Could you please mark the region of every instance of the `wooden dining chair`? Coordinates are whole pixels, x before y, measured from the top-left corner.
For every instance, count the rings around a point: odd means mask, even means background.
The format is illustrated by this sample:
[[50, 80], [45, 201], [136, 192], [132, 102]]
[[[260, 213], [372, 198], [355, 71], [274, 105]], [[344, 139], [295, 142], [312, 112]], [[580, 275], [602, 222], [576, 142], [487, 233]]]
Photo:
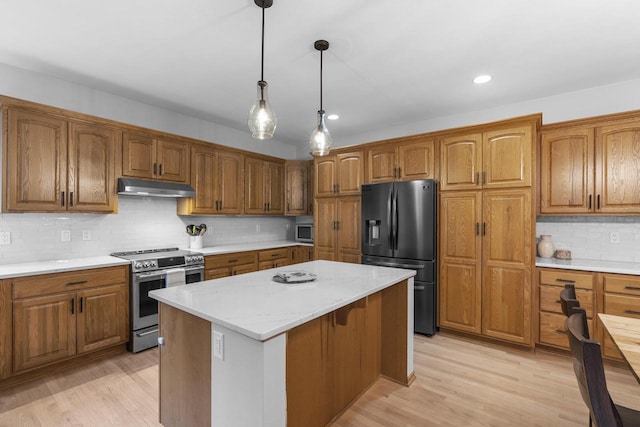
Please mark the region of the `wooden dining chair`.
[[640, 412], [614, 403], [611, 398], [607, 388], [600, 344], [596, 341], [588, 339], [586, 335], [586, 312], [581, 308], [565, 320], [565, 327], [569, 340], [573, 361], [574, 370], [582, 397], [590, 412], [589, 426], [606, 427], [621, 427], [640, 426]]
[[[579, 302], [576, 297], [575, 288], [573, 284], [565, 284], [565, 286], [560, 293], [560, 302], [562, 311], [565, 316], [568, 317], [577, 312], [582, 311], [586, 313], [584, 308], [581, 308]], [[590, 335], [586, 315], [584, 321], [584, 329], [586, 339], [590, 338]]]

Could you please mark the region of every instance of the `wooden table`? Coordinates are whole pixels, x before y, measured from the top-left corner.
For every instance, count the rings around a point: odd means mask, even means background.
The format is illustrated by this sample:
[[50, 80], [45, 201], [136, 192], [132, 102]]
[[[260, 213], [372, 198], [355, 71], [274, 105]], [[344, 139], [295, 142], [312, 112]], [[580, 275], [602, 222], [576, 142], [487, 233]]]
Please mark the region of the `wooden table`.
[[640, 319], [600, 313], [598, 315], [608, 333], [632, 370], [638, 382], [640, 383]]

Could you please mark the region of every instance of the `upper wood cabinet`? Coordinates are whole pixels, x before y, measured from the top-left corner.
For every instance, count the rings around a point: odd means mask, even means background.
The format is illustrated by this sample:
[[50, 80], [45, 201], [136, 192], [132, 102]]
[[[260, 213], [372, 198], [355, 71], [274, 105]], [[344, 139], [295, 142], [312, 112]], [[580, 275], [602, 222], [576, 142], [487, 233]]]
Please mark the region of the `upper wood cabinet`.
[[619, 214], [640, 213], [640, 146], [640, 120], [630, 120], [602, 122], [602, 126], [592, 121], [589, 126], [550, 127], [542, 130], [540, 178], [540, 214], [584, 214], [588, 213]]
[[245, 214], [269, 214], [280, 215], [284, 214], [284, 164], [249, 157], [245, 157]]
[[287, 161], [285, 165], [286, 198], [285, 215], [309, 215], [312, 210], [310, 206], [309, 195], [309, 182], [311, 178], [309, 161]]
[[405, 138], [366, 150], [367, 162], [367, 183], [425, 179], [436, 179], [435, 153], [436, 139], [412, 138]]
[[122, 176], [186, 183], [189, 181], [189, 144], [183, 141], [170, 139], [163, 137], [156, 137], [124, 131], [123, 135], [122, 150]]
[[3, 163], [6, 173], [3, 184], [4, 196], [3, 211], [14, 212], [68, 211], [110, 213], [116, 210], [115, 166], [116, 146], [119, 134], [115, 129], [95, 124], [65, 120], [56, 116], [14, 108], [4, 109], [7, 116], [6, 142], [4, 150]]
[[355, 151], [315, 158], [314, 163], [314, 182], [315, 188], [314, 193], [316, 197], [325, 197], [343, 195], [359, 195], [361, 190], [360, 188], [363, 182], [364, 174], [363, 151]]
[[497, 188], [530, 187], [532, 182], [533, 160], [532, 151], [534, 146], [535, 128], [534, 123], [521, 126], [492, 130], [481, 133], [447, 137], [442, 139], [440, 149], [441, 191], [455, 190], [470, 190], [482, 188]]
[[201, 214], [243, 214], [244, 168], [244, 156], [237, 153], [220, 151], [210, 144], [193, 144], [191, 148], [191, 184], [196, 192], [196, 196], [192, 198], [182, 198], [178, 200], [178, 214], [182, 215]]

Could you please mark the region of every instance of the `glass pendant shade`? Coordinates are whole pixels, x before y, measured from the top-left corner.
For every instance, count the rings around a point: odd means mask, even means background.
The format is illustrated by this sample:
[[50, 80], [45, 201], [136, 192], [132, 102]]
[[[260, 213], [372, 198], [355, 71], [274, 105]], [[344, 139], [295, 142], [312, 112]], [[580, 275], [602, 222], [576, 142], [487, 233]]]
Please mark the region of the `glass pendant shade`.
[[318, 122], [316, 127], [312, 132], [310, 138], [310, 153], [314, 156], [323, 156], [328, 154], [332, 145], [332, 139], [325, 121], [325, 110], [318, 110]]
[[268, 101], [268, 82], [260, 80], [257, 85], [257, 100], [250, 110], [248, 117], [248, 125], [253, 138], [258, 139], [269, 139], [273, 137], [277, 123], [277, 118]]

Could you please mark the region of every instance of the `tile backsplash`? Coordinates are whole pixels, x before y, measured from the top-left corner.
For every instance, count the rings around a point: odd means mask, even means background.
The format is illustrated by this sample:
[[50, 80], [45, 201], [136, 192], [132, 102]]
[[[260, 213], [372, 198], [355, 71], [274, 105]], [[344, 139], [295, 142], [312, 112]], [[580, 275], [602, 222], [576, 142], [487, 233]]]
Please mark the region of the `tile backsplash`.
[[[0, 232], [10, 232], [10, 244], [0, 246], [0, 265], [23, 262], [99, 256], [117, 251], [163, 247], [173, 247], [188, 248], [189, 238], [185, 230], [187, 224], [207, 224], [208, 231], [203, 240], [204, 247], [237, 243], [292, 239], [295, 217], [176, 216], [176, 201], [172, 199], [145, 197], [119, 197], [118, 214], [103, 215], [99, 214], [58, 214], [50, 213], [0, 214]], [[62, 232], [70, 230], [71, 241], [61, 241]], [[91, 240], [83, 240], [84, 230], [89, 230]]]
[[573, 258], [612, 261], [640, 262], [640, 221], [638, 217], [600, 217], [596, 221], [582, 218], [575, 218], [553, 221], [539, 219], [536, 225], [536, 234], [539, 241], [539, 236], [543, 234], [551, 234], [556, 249], [567, 249], [571, 251]]

